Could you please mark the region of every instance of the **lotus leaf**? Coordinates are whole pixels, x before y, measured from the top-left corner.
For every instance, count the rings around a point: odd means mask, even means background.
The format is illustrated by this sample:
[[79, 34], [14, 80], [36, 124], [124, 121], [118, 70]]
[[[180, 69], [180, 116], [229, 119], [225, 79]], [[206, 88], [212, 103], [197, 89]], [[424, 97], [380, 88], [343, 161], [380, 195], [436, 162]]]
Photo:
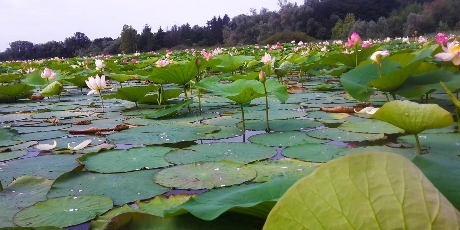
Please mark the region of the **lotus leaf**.
[[157, 183], [166, 187], [170, 187], [178, 189], [210, 189], [212, 188], [229, 186], [242, 183], [254, 179], [256, 176], [256, 171], [251, 167], [228, 161], [223, 161], [219, 162], [213, 162], [195, 163], [175, 166], [161, 170], [153, 176], [153, 180]]
[[156, 90], [160, 87], [152, 85], [151, 85], [143, 87], [134, 87], [136, 86], [131, 87], [119, 88], [115, 94], [106, 95], [103, 97], [107, 99], [114, 98], [135, 102], [137, 107], [139, 101], [141, 101], [145, 96], [145, 95], [151, 91]]
[[312, 173], [320, 164], [302, 161], [294, 159], [286, 158], [276, 160], [272, 160], [258, 161], [250, 164], [257, 172], [257, 177], [252, 181], [257, 182], [265, 182], [273, 180], [280, 178], [288, 179], [295, 178], [299, 179]]
[[85, 222], [111, 209], [113, 205], [111, 199], [107, 197], [94, 195], [84, 195], [80, 196], [69, 196], [50, 199], [42, 202], [38, 202], [32, 206], [26, 208], [17, 213], [14, 217], [14, 223], [20, 226], [29, 226], [33, 227], [48, 226], [52, 226], [67, 227]]
[[35, 88], [35, 87], [27, 85], [22, 83], [17, 83], [19, 84], [0, 85], [0, 95], [4, 95], [14, 97], [19, 97], [19, 96], [24, 94], [27, 93]]
[[62, 84], [58, 81], [54, 81], [44, 88], [40, 93], [43, 96], [50, 97], [56, 95], [60, 95], [63, 90], [64, 89]]
[[[167, 196], [161, 195], [157, 196], [152, 199], [146, 201], [138, 202], [136, 203], [139, 207], [139, 211], [140, 211], [153, 215], [163, 217], [165, 211], [167, 211], [188, 201], [192, 196], [187, 194], [179, 194], [177, 195], [173, 195]], [[192, 195], [195, 196], [197, 195]]]
[[329, 140], [346, 141], [371, 141], [380, 139], [384, 138], [384, 134], [362, 133], [350, 132], [342, 130], [335, 128], [329, 128], [325, 129], [316, 130], [308, 132], [307, 131], [307, 135], [311, 137]]
[[286, 132], [278, 132], [262, 134], [255, 135], [250, 137], [249, 141], [253, 143], [270, 146], [282, 146], [284, 147], [296, 145], [308, 143], [323, 143], [327, 141], [307, 136], [305, 132], [295, 131], [288, 131]]
[[458, 229], [460, 225], [460, 214], [452, 205], [433, 185], [413, 163], [400, 155], [389, 153], [369, 153], [351, 154], [329, 162], [320, 167], [312, 174], [300, 180], [287, 191], [271, 211], [264, 226], [264, 229], [402, 229]]
[[304, 144], [292, 146], [282, 151], [282, 154], [287, 157], [312, 162], [326, 162], [336, 158], [340, 157], [340, 152], [347, 150], [347, 148], [343, 146], [332, 145], [328, 144], [318, 144], [310, 143], [308, 144]]

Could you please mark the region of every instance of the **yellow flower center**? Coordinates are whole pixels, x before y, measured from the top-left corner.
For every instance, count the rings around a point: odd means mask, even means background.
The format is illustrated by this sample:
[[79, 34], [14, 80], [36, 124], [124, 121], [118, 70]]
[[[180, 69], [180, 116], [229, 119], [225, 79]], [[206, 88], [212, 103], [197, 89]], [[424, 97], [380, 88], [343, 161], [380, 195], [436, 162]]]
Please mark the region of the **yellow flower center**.
[[456, 45], [449, 51], [453, 54], [455, 54], [457, 51], [460, 52], [460, 45]]

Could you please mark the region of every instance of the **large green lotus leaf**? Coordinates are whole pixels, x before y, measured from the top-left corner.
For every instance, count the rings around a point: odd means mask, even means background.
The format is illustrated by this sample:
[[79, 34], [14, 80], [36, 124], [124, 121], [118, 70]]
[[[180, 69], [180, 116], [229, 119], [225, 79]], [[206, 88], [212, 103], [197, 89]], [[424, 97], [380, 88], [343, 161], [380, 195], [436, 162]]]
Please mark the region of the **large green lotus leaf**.
[[339, 53], [330, 53], [325, 57], [321, 59], [321, 63], [324, 64], [330, 65], [334, 65], [338, 63], [341, 63], [349, 67], [356, 67], [356, 65], [368, 59], [375, 51], [375, 50], [379, 48], [378, 46], [372, 46], [370, 47], [361, 49], [360, 51], [349, 54]]
[[147, 169], [166, 167], [170, 165], [165, 159], [165, 154], [174, 149], [172, 148], [157, 146], [152, 147], [134, 148], [126, 150], [115, 150], [98, 153], [93, 153], [87, 154], [77, 159], [84, 165], [87, 170], [97, 172], [104, 173], [125, 172], [138, 170], [146, 168]]
[[133, 75], [119, 74], [111, 74], [107, 76], [109, 78], [117, 81], [121, 83], [125, 82], [132, 79], [134, 77]]
[[281, 146], [285, 147], [309, 143], [323, 143], [327, 141], [307, 136], [305, 132], [295, 131], [288, 131], [286, 132], [279, 132], [260, 134], [249, 137], [249, 142], [253, 143], [270, 146]]
[[36, 141], [52, 139], [59, 139], [67, 135], [68, 133], [69, 132], [58, 130], [53, 131], [38, 132], [23, 134], [16, 136], [15, 135], [12, 139], [14, 140], [23, 141]]
[[[28, 85], [36, 87], [40, 87], [42, 88], [46, 87], [49, 83], [46, 79], [42, 78], [41, 75], [42, 72], [38, 71], [35, 71], [25, 75], [27, 77], [21, 81]], [[64, 80], [65, 76], [58, 72], [58, 73], [55, 78], [55, 81], [62, 80]]]
[[213, 68], [216, 70], [220, 72], [225, 73], [232, 72], [236, 70], [241, 66], [242, 66], [244, 62], [250, 60], [254, 59], [254, 56], [231, 55], [227, 54], [222, 54], [214, 57], [214, 59], [222, 60], [221, 61], [221, 63]]
[[73, 84], [72, 85], [79, 87], [77, 88], [82, 88], [87, 86], [86, 82], [84, 81], [88, 80], [88, 76], [75, 76], [72, 78], [68, 78], [64, 80]]
[[21, 150], [17, 151], [13, 151], [1, 152], [0, 150], [0, 162], [3, 161], [5, 161], [17, 158], [24, 156], [28, 154], [28, 151], [24, 150]]
[[188, 141], [192, 141], [204, 138], [207, 134], [216, 132], [220, 130], [220, 128], [216, 126], [205, 125], [189, 124], [181, 123], [175, 124], [167, 124], [162, 125], [148, 126], [132, 128], [110, 135], [106, 138], [110, 141], [119, 144], [146, 145], [150, 145], [181, 142]]
[[389, 102], [383, 105], [372, 117], [392, 124], [412, 134], [417, 134], [422, 132], [427, 129], [442, 128], [451, 125], [454, 121], [452, 115], [447, 111], [436, 104], [420, 104], [409, 101], [400, 101], [398, 100]]
[[159, 79], [167, 82], [171, 82], [180, 85], [184, 85], [186, 84], [195, 77], [197, 76], [198, 72], [198, 70], [194, 62], [190, 61], [189, 63], [180, 65], [173, 65], [163, 68], [153, 68], [150, 76], [149, 79]]
[[178, 115], [170, 117], [166, 119], [154, 119], [134, 118], [128, 119], [123, 121], [124, 123], [139, 126], [151, 126], [168, 124], [187, 123], [202, 123], [201, 121], [212, 118], [218, 117], [220, 115], [216, 114], [210, 114], [206, 113], [201, 115], [192, 113], [185, 113]]
[[200, 230], [204, 229], [209, 230], [232, 230], [236, 229], [243, 230], [257, 230], [262, 228], [263, 220], [238, 214], [225, 214], [212, 221], [208, 221], [202, 220], [190, 214], [186, 214], [179, 216], [168, 218], [164, 218], [140, 212], [125, 212], [111, 219], [109, 228], [98, 228], [102, 230], [119, 230], [126, 229], [147, 230], [151, 230], [153, 225], [154, 229], [163, 230]]
[[[435, 154], [439, 154], [451, 157], [453, 159], [457, 159], [460, 152], [460, 142], [459, 140], [460, 134], [456, 133], [422, 133], [418, 134], [420, 142], [422, 146], [429, 146], [429, 152]], [[398, 141], [403, 142], [414, 144], [416, 143], [413, 135], [409, 135], [405, 136], [398, 137]]]
[[387, 92], [391, 92], [399, 88], [409, 77], [418, 67], [422, 62], [422, 60], [421, 60], [414, 62], [406, 66], [404, 66], [397, 70], [371, 81], [368, 82], [369, 86], [374, 87], [381, 91]]
[[22, 78], [23, 77], [19, 74], [11, 73], [7, 73], [5, 74], [0, 74], [0, 83], [8, 83], [13, 82]]
[[159, 88], [159, 86], [152, 85], [141, 87], [131, 86], [133, 87], [118, 88], [116, 94], [104, 95], [104, 98], [109, 99], [115, 98], [124, 100], [132, 102], [135, 102], [137, 106], [137, 104], [140, 100], [144, 98], [146, 94], [150, 92]]
[[393, 134], [398, 133], [402, 133], [405, 131], [401, 129], [390, 124], [389, 123], [378, 120], [372, 119], [367, 120], [358, 122], [348, 122], [343, 123], [337, 127], [339, 129], [350, 132], [371, 133]]
[[304, 144], [300, 145], [292, 146], [282, 151], [282, 155], [287, 156], [285, 157], [293, 158], [305, 161], [314, 162], [318, 162], [320, 163], [329, 161], [336, 158], [340, 157], [340, 152], [347, 150], [347, 147], [327, 144], [316, 144], [310, 143], [308, 144]]
[[[270, 121], [270, 130], [277, 131], [298, 131], [305, 130], [313, 128], [316, 128], [322, 125], [320, 122], [311, 120], [289, 119], [287, 120], [276, 120]], [[248, 120], [250, 121], [246, 121], [246, 129], [249, 130], [265, 130], [266, 127], [266, 123], [262, 121], [258, 120]], [[280, 113], [282, 112], [277, 112]]]
[[[398, 148], [391, 147], [385, 146], [368, 146], [366, 147], [350, 148], [346, 150], [339, 153], [339, 155], [346, 155], [355, 153], [368, 152], [389, 152], [401, 155], [405, 157], [410, 160], [413, 160], [418, 154], [417, 148], [416, 147], [402, 148], [404, 147]], [[414, 139], [412, 135], [410, 136], [413, 140]]]
[[[458, 156], [449, 156], [443, 155], [436, 153], [427, 153], [429, 154], [417, 155], [413, 161], [414, 164], [417, 165], [424, 174], [445, 197], [458, 209], [460, 209], [460, 183], [458, 179], [460, 175], [460, 166], [459, 168], [460, 161]], [[459, 152], [458, 151], [454, 152], [449, 152], [454, 154]]]
[[[368, 86], [368, 82], [379, 78], [378, 68], [377, 64], [367, 64], [362, 66], [357, 67], [346, 73], [341, 76], [340, 80], [342, 84], [345, 89], [351, 96], [357, 100], [362, 101], [368, 101], [375, 90]], [[398, 63], [387, 59], [382, 59], [382, 75], [388, 74], [394, 71], [400, 67]]]
[[17, 96], [10, 96], [2, 94], [0, 94], [0, 103], [13, 103], [17, 101], [19, 99], [23, 99], [31, 97], [33, 93], [32, 91], [28, 91], [28, 92], [21, 94]]
[[140, 171], [126, 173], [106, 174], [95, 173], [83, 171], [74, 171], [66, 173], [57, 178], [54, 182], [51, 189], [48, 194], [48, 198], [72, 195], [77, 195], [92, 194], [108, 196], [112, 199], [115, 205], [120, 205], [138, 200], [150, 198], [168, 191], [169, 189], [158, 185], [152, 181], [152, 177], [158, 170], [142, 170]]
[[273, 93], [279, 100], [279, 101], [283, 103], [287, 101], [289, 97], [289, 96], [286, 85], [281, 85], [277, 80], [273, 79], [267, 79], [265, 83], [267, 93]]
[[263, 85], [261, 82], [254, 80], [249, 80], [241, 79], [236, 81], [229, 84], [217, 84], [219, 77], [212, 77], [210, 78], [206, 78], [197, 83], [196, 82], [196, 87], [212, 91], [214, 93], [220, 95], [229, 99], [239, 104], [243, 104], [249, 102], [254, 99], [260, 97], [264, 96], [264, 92]]
[[142, 212], [141, 210], [132, 208], [129, 205], [125, 204], [119, 207], [115, 208], [114, 208], [107, 212], [102, 215], [98, 216], [97, 219], [91, 221], [90, 224], [90, 229], [95, 230], [109, 229], [110, 222], [112, 218], [120, 214], [128, 212]]
[[[296, 118], [302, 117], [307, 115], [307, 113], [299, 111], [289, 110], [269, 110], [269, 120], [280, 120]], [[261, 120], [265, 121], [266, 117], [266, 112], [264, 111], [253, 111], [251, 112], [245, 112], [245, 119], [251, 120]], [[236, 113], [238, 114], [233, 115], [234, 118], [241, 118], [241, 113]]]
[[50, 179], [54, 179], [58, 177], [62, 174], [71, 170], [79, 166], [79, 165], [75, 159], [80, 155], [50, 155], [46, 156], [42, 156], [17, 160], [6, 162], [0, 166], [1, 170], [0, 176], [0, 180], [2, 184], [9, 184], [15, 178], [26, 175], [45, 178]]
[[46, 195], [51, 186], [52, 181], [44, 178], [36, 178], [28, 176], [23, 176], [18, 178], [10, 184], [4, 190], [0, 192], [0, 228], [5, 227], [14, 227], [13, 220], [14, 215], [22, 209], [31, 205], [38, 201], [46, 200]]
[[249, 164], [257, 171], [257, 177], [252, 182], [265, 182], [273, 180], [279, 178], [285, 178], [283, 179], [291, 178], [295, 178], [299, 179], [312, 173], [320, 164], [317, 164], [309, 162], [300, 161], [295, 159], [283, 158], [284, 159], [260, 161]]
[[266, 217], [276, 202], [285, 192], [289, 187], [297, 181], [297, 179], [287, 178], [277, 179], [264, 183], [245, 184], [226, 188], [215, 189], [192, 198], [183, 204], [165, 213], [165, 217], [175, 216], [183, 213], [188, 212], [201, 219], [206, 220], [213, 220], [225, 212], [235, 212], [255, 217], [266, 218]]
[[157, 183], [164, 186], [179, 189], [208, 189], [233, 185], [242, 183], [254, 179], [256, 176], [256, 171], [252, 168], [246, 165], [241, 165], [241, 164], [228, 161], [222, 161], [220, 162], [213, 162], [195, 163], [175, 166], [161, 170], [153, 176], [153, 180]]
[[14, 223], [20, 226], [29, 226], [33, 227], [46, 226], [51, 226], [66, 227], [79, 224], [88, 221], [112, 208], [113, 204], [111, 199], [107, 197], [94, 195], [84, 195], [80, 196], [69, 196], [50, 199], [35, 204], [18, 212], [14, 217]]
[[328, 140], [343, 141], [371, 141], [380, 139], [384, 138], [384, 134], [380, 133], [379, 134], [367, 133], [362, 133], [350, 132], [335, 128], [328, 128], [326, 129], [315, 130], [307, 133], [308, 136], [316, 138]]
[[189, 100], [176, 104], [165, 109], [148, 115], [145, 115], [144, 118], [154, 119], [168, 117], [172, 116], [182, 109], [183, 107], [191, 105], [193, 102], [193, 98], [189, 99]]
[[426, 72], [416, 75], [410, 76], [402, 86], [394, 92], [397, 94], [407, 98], [419, 98], [426, 94], [437, 90], [442, 91], [443, 89], [439, 82], [444, 82], [450, 91], [454, 91], [460, 88], [460, 75], [445, 69], [437, 69], [437, 70]]
[[70, 127], [70, 125], [52, 125], [48, 124], [47, 126], [29, 126], [31, 125], [23, 126], [15, 126], [10, 128], [13, 130], [15, 130], [20, 134], [32, 133], [37, 132], [52, 131], [65, 129]]
[[244, 143], [227, 143], [223, 142], [221, 143], [201, 144], [169, 152], [165, 155], [165, 159], [170, 162], [177, 164], [186, 164], [196, 162], [218, 161], [225, 160], [233, 161], [239, 163], [244, 164], [272, 157], [277, 154], [277, 151], [273, 148], [266, 146], [262, 146], [254, 144]]
[[182, 204], [189, 200], [192, 196], [193, 195], [183, 194], [179, 194], [177, 195], [173, 195], [167, 196], [161, 195], [157, 196], [152, 199], [145, 201], [135, 203], [139, 206], [139, 210], [146, 213], [153, 215], [162, 217], [164, 216], [164, 212]]
[[50, 97], [56, 95], [60, 95], [61, 93], [64, 89], [63, 85], [58, 81], [55, 81], [51, 83], [42, 90], [41, 89], [40, 94], [43, 96]]
[[17, 97], [34, 89], [35, 87], [27, 85], [22, 83], [17, 83], [19, 84], [0, 85], [0, 94], [8, 96]]
[[369, 152], [348, 155], [329, 162], [320, 167], [312, 174], [300, 180], [287, 191], [271, 211], [264, 226], [264, 230], [273, 229], [410, 229], [458, 229], [460, 225], [460, 214], [411, 161], [399, 155], [390, 153], [375, 153]]

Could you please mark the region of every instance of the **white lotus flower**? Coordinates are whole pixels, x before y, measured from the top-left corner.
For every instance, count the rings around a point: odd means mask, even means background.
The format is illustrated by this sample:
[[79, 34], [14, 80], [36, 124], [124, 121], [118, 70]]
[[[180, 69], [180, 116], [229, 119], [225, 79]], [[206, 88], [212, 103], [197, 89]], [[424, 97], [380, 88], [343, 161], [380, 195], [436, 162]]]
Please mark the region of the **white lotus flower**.
[[98, 74], [94, 77], [90, 76], [87, 81], [86, 79], [85, 81], [87, 85], [91, 90], [87, 95], [90, 95], [96, 93], [101, 94], [102, 89], [106, 88], [105, 75], [102, 75], [100, 78]]
[[99, 59], [97, 59], [95, 60], [96, 70], [99, 71], [103, 71], [103, 70], [105, 67], [104, 61]]
[[384, 50], [382, 51], [378, 51], [374, 52], [370, 58], [373, 61], [379, 63], [381, 63], [382, 59], [390, 55], [390, 52], [388, 50]]
[[43, 151], [48, 151], [53, 149], [56, 148], [57, 144], [56, 140], [54, 140], [54, 144], [53, 145], [49, 144], [39, 144], [34, 147], [37, 149]]
[[88, 139], [90, 140], [86, 140], [74, 147], [71, 147], [69, 142], [68, 144], [68, 149], [70, 150], [77, 151], [75, 150], [80, 150], [84, 148], [89, 145], [92, 141], [93, 140]]
[[355, 109], [355, 113], [360, 113], [373, 114], [378, 111], [379, 108], [371, 107], [366, 107], [362, 109], [363, 110], [357, 111]]

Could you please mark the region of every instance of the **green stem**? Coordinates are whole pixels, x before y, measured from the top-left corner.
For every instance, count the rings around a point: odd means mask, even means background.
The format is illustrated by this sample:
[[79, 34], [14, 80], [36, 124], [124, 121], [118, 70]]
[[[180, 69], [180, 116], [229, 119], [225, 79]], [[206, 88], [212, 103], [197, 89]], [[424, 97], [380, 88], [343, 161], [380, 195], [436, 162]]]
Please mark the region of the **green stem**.
[[355, 67], [357, 67], [358, 63], [358, 47], [357, 46], [353, 47], [355, 48]]
[[[186, 88], [186, 84], [184, 84], [184, 92], [186, 99], [187, 102], [189, 98], [188, 97], [187, 91]], [[191, 113], [191, 110], [190, 105], [187, 105], [189, 113]]]
[[397, 100], [396, 95], [393, 93], [391, 94], [394, 100]]
[[0, 182], [0, 192], [3, 191], [3, 187], [1, 181]]
[[460, 113], [460, 109], [458, 108], [457, 107], [455, 111], [456, 111], [457, 124], [458, 128], [457, 126], [457, 132], [460, 133], [460, 116], [459, 118]]
[[266, 112], [265, 110], [266, 114], [266, 132], [269, 133], [270, 133], [269, 120], [268, 100], [268, 96], [265, 83], [264, 81], [263, 83], [265, 95], [265, 100], [266, 104], [265, 106]]
[[417, 146], [419, 155], [421, 155], [422, 154], [421, 147], [419, 139], [418, 134], [414, 134], [416, 141]]
[[99, 94], [101, 99], [102, 107], [102, 112], [104, 112], [104, 102], [103, 97], [101, 91]]
[[387, 92], [384, 92], [385, 95], [388, 102], [390, 101], [389, 97]]
[[198, 95], [199, 109], [199, 114], [202, 115], [202, 111], [201, 100], [201, 89], [197, 89], [198, 91]]
[[242, 113], [242, 117], [243, 133], [243, 142], [245, 142], [245, 130], [246, 132], [245, 124], [244, 111], [243, 104], [240, 104], [240, 106]]

